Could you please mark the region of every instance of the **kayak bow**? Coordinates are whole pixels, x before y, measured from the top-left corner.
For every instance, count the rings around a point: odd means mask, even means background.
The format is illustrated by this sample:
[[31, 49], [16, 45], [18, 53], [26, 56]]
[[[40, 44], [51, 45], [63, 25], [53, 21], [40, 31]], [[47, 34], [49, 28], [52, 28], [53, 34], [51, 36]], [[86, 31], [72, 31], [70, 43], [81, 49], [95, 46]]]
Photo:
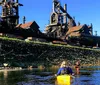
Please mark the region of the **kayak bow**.
[[58, 75], [57, 78], [57, 85], [71, 85], [71, 82], [73, 78], [73, 76], [69, 75]]

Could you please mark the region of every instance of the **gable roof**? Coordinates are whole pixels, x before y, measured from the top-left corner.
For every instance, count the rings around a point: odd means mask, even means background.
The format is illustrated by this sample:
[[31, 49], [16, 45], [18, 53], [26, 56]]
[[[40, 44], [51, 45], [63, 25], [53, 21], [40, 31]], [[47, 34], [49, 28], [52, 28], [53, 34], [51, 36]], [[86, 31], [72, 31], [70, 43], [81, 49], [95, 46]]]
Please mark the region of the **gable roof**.
[[24, 24], [19, 24], [15, 27], [19, 27], [25, 29], [26, 29], [31, 26], [33, 22], [29, 22]]
[[30, 22], [28, 22], [24, 24], [19, 24], [15, 27], [19, 27], [23, 29], [28, 29], [33, 23], [35, 27], [38, 28], [39, 28], [38, 24], [34, 21]]
[[68, 32], [65, 34], [69, 34], [76, 31], [80, 30], [83, 26], [84, 25], [78, 25], [80, 26], [76, 26], [69, 28]]

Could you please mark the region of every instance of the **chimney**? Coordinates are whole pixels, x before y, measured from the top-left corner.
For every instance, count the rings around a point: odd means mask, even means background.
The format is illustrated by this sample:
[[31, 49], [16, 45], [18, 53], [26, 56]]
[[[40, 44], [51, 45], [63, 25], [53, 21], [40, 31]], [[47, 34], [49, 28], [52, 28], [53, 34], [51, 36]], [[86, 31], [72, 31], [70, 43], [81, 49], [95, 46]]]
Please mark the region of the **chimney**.
[[67, 4], [64, 4], [64, 10], [67, 11]]
[[[16, 24], [20, 24], [19, 23], [19, 8], [17, 4], [16, 11], [16, 15], [18, 18], [16, 21]], [[15, 3], [19, 3], [19, 0], [16, 0]]]
[[65, 9], [66, 13], [64, 13], [64, 21], [63, 21], [66, 25], [67, 21], [67, 4], [64, 4], [64, 11]]
[[80, 26], [80, 22], [78, 22], [78, 26]]
[[54, 0], [53, 1], [53, 6], [52, 10], [53, 8], [53, 14], [55, 11], [55, 4]]
[[91, 22], [91, 32], [93, 36], [93, 26]]
[[27, 17], [23, 16], [23, 24], [25, 24], [26, 18]]
[[95, 36], [97, 36], [97, 31], [95, 31]]

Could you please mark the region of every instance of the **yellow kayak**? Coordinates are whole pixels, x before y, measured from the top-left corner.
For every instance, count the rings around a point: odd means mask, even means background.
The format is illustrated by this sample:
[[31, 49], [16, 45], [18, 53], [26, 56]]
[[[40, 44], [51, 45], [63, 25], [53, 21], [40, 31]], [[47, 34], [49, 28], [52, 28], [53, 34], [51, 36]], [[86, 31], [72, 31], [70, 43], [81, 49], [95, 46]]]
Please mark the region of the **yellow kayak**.
[[72, 77], [69, 75], [60, 75], [58, 76], [57, 77], [57, 85], [71, 85], [71, 81]]

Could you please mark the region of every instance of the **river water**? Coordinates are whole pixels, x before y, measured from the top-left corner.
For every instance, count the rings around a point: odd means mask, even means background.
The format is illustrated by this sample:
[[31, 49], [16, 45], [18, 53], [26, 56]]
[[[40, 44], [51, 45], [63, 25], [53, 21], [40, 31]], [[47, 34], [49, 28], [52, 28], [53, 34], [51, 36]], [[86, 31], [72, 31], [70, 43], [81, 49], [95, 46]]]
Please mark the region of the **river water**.
[[[18, 70], [8, 70], [4, 69], [6, 70], [0, 70], [0, 85], [55, 85], [56, 78], [54, 77], [54, 73], [55, 74], [57, 70], [49, 70], [51, 69], [43, 70], [34, 69], [28, 70], [30, 69]], [[94, 66], [92, 67], [84, 67], [80, 70], [80, 74], [75, 76], [74, 80], [73, 78], [73, 83], [70, 85], [100, 85], [100, 66]]]

